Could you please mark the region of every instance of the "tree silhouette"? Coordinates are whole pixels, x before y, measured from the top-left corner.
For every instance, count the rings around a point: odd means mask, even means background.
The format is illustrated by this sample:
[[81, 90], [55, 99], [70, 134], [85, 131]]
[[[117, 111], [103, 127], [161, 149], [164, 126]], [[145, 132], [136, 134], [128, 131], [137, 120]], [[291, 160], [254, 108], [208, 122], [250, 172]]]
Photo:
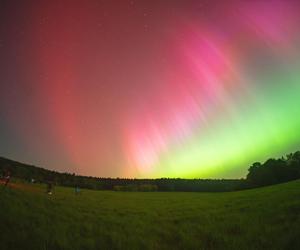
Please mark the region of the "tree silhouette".
[[286, 158], [282, 157], [281, 159], [271, 159], [267, 160], [264, 164], [257, 162], [252, 165], [249, 169], [249, 172], [247, 176], [247, 180], [250, 186], [262, 186], [280, 183], [300, 178], [300, 152], [298, 151], [287, 155]]

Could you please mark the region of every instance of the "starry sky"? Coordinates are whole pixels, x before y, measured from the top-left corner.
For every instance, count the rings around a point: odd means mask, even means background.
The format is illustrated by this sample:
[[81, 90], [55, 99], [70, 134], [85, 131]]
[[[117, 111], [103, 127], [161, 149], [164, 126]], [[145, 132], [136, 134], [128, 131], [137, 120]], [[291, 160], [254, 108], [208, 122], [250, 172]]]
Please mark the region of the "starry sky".
[[41, 166], [49, 169], [91, 176], [143, 178], [171, 177], [192, 178], [237, 178], [244, 177], [250, 164], [256, 161], [264, 161], [270, 157], [277, 157], [300, 149], [300, 2], [295, 0], [230, 0], [226, 1], [208, 0], [36, 0], [0, 0], [0, 155], [12, 159]]

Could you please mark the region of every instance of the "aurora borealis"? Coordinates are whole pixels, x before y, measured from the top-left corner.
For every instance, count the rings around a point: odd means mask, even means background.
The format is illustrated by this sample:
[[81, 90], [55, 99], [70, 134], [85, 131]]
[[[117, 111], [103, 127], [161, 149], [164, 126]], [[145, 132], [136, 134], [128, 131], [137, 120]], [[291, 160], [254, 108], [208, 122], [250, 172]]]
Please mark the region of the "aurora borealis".
[[270, 157], [277, 157], [300, 149], [300, 2], [291, 0], [223, 1], [180, 0], [152, 1], [148, 0], [66, 1], [7, 1], [0, 2], [0, 155], [57, 170], [92, 176], [149, 178], [164, 177], [201, 178], [239, 178], [245, 176], [249, 165], [256, 161], [263, 161]]

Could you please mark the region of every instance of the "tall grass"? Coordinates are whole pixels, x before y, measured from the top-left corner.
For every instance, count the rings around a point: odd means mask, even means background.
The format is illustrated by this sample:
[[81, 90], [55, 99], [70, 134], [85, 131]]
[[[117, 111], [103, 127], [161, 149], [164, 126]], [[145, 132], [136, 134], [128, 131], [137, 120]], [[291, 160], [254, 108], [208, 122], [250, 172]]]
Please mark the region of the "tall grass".
[[0, 249], [104, 249], [274, 249], [300, 249], [300, 181], [294, 181], [289, 183], [245, 191], [222, 193], [170, 193], [152, 192], [148, 193], [101, 191], [82, 190], [81, 195], [75, 195], [73, 189], [68, 188], [56, 187], [53, 195], [45, 195], [45, 186], [16, 183], [14, 188], [5, 189], [0, 185]]

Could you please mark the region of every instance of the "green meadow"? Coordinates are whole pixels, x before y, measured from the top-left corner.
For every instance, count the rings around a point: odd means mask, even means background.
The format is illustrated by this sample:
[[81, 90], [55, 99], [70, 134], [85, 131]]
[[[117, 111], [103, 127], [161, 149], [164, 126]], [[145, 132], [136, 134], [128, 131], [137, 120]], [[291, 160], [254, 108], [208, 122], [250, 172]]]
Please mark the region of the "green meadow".
[[82, 190], [80, 195], [75, 195], [73, 188], [55, 187], [53, 195], [45, 194], [46, 187], [38, 184], [23, 184], [13, 183], [11, 187], [5, 189], [0, 185], [0, 249], [39, 249], [43, 250], [50, 249], [155, 249], [300, 249], [300, 180], [283, 184], [243, 191], [220, 193], [198, 193], [158, 192], [123, 192]]

